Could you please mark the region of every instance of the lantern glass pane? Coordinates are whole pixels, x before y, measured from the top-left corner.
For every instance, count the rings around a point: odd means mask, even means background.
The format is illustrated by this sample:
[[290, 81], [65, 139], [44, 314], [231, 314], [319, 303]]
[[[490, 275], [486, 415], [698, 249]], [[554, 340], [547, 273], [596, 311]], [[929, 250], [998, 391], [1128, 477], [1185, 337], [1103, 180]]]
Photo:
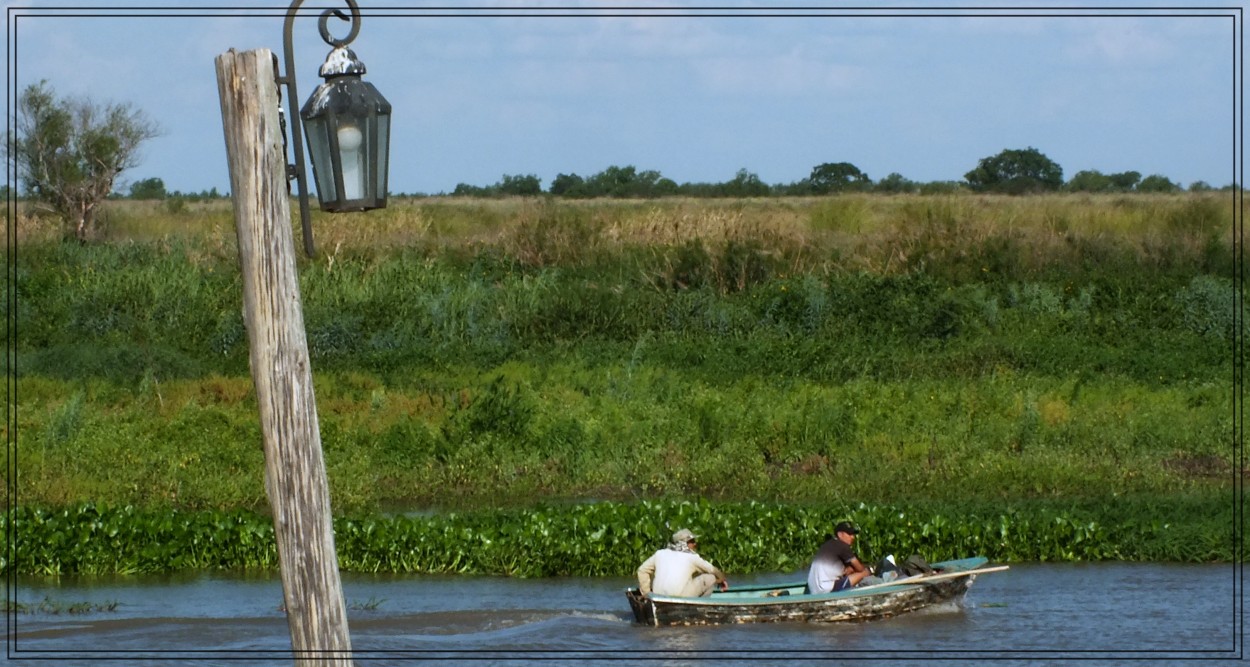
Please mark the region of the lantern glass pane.
[[379, 205], [384, 205], [388, 190], [389, 125], [389, 113], [376, 117], [377, 127], [377, 137], [376, 154], [374, 160], [376, 175], [375, 181], [376, 185], [375, 197], [379, 200]]
[[319, 202], [323, 205], [328, 202], [334, 202], [339, 198], [334, 177], [334, 171], [330, 148], [326, 117], [305, 118], [304, 123], [310, 154], [314, 179], [318, 195]]
[[343, 199], [347, 201], [358, 201], [366, 198], [369, 192], [367, 163], [368, 145], [366, 139], [369, 123], [361, 123], [360, 119], [349, 117], [340, 117], [336, 132], [339, 151], [339, 161], [342, 171], [343, 189]]

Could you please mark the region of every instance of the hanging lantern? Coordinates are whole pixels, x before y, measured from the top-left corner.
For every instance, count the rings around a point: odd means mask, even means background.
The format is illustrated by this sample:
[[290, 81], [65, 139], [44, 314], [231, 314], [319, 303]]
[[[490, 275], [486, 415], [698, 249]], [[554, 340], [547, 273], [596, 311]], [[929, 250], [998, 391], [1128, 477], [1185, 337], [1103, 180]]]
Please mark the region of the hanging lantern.
[[390, 118], [391, 106], [373, 85], [360, 79], [366, 68], [346, 46], [338, 46], [331, 51], [319, 72], [325, 80], [312, 94], [300, 112], [307, 138], [320, 207], [324, 211], [338, 212], [371, 210], [386, 207]]

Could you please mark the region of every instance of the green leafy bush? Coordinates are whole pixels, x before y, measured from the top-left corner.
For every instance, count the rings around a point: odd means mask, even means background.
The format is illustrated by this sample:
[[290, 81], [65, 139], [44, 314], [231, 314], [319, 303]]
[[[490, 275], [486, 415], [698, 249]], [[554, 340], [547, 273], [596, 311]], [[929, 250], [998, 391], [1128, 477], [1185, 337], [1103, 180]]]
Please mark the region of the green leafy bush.
[[[333, 522], [339, 567], [348, 571], [494, 574], [512, 576], [627, 576], [678, 528], [690, 528], [700, 535], [701, 552], [731, 574], [801, 571], [835, 523], [850, 518], [863, 530], [856, 546], [862, 558], [872, 563], [890, 552], [900, 557], [918, 552], [932, 562], [981, 554], [997, 562], [1094, 560], [1229, 561], [1236, 547], [1229, 539], [1232, 511], [1217, 498], [1189, 498], [1171, 511], [1156, 501], [1130, 500], [1099, 506], [1032, 504], [941, 506], [842, 504], [814, 506], [761, 503], [659, 502], [546, 505], [520, 510], [496, 510], [465, 513], [338, 518]], [[40, 574], [161, 572], [184, 569], [276, 569], [277, 559], [271, 520], [263, 515], [245, 512], [142, 512], [129, 507], [82, 505], [60, 510], [18, 508], [0, 516], [0, 524], [17, 538], [12, 560], [0, 563], [3, 571]]]
[[1231, 341], [1240, 327], [1243, 337], [1245, 330], [1245, 305], [1238, 297], [1231, 282], [1214, 277], [1205, 275], [1194, 277], [1187, 286], [1177, 291], [1175, 298], [1185, 327], [1197, 334], [1218, 340]]

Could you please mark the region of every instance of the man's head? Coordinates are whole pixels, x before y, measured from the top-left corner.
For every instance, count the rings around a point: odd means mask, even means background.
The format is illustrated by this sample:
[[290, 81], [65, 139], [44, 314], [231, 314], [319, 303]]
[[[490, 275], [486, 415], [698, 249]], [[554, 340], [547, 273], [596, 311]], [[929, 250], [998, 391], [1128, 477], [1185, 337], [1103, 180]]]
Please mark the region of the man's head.
[[837, 524], [835, 531], [835, 536], [840, 540], [849, 545], [853, 542], [859, 531], [852, 523], [844, 521]]
[[697, 536], [687, 529], [681, 529], [673, 534], [671, 542], [675, 544], [685, 544], [689, 546], [694, 546], [697, 542]]

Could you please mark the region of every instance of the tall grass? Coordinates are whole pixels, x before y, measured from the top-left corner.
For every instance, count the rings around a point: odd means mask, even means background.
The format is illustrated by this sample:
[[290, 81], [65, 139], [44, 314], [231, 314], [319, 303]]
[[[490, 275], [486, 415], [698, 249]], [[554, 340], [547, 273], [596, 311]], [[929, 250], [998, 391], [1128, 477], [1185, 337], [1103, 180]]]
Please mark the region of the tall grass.
[[[1233, 468], [1231, 405], [1226, 386], [1206, 378], [1176, 379], [1161, 385], [1125, 379], [1066, 379], [1017, 374], [1005, 369], [973, 383], [963, 378], [821, 381], [750, 374], [732, 382], [647, 366], [508, 361], [488, 374], [464, 366], [413, 370], [404, 377], [359, 372], [318, 374], [315, 385], [334, 505], [344, 511], [529, 502], [538, 498], [628, 499], [697, 497], [822, 502], [849, 498], [886, 502], [905, 497], [941, 500], [1094, 497], [1220, 490], [1232, 482]], [[82, 395], [72, 391], [80, 382], [24, 379], [18, 385], [24, 428], [19, 434], [18, 499], [52, 506], [80, 499], [195, 509], [264, 506], [263, 461], [255, 406], [246, 378], [171, 380], [130, 391], [92, 382]]]
[[[1231, 443], [1231, 346], [1246, 319], [1234, 310], [1232, 198], [1218, 193], [1162, 196], [856, 196], [786, 200], [557, 202], [542, 200], [413, 200], [362, 217], [315, 217], [319, 256], [300, 260], [301, 291], [335, 508], [345, 511], [531, 503], [538, 498], [635, 500], [695, 497], [821, 503], [1089, 498], [1225, 493], [1240, 470]], [[125, 202], [109, 210], [110, 242], [89, 247], [63, 243], [25, 211], [18, 219], [17, 290], [18, 501], [56, 507], [88, 499], [145, 507], [223, 510], [264, 506], [262, 468], [230, 214], [221, 202], [153, 205]]]
[[[719, 248], [730, 242], [754, 242], [790, 260], [808, 253], [820, 262], [802, 268], [906, 272], [918, 268], [917, 263], [1019, 245], [1029, 252], [1009, 256], [1025, 263], [1016, 270], [1033, 270], [1050, 265], [1069, 271], [1100, 248], [1118, 247], [1124, 258], [1149, 267], [1186, 263], [1208, 272], [1232, 270], [1219, 262], [1232, 258], [1235, 194], [1217, 192], [1178, 194], [997, 196], [993, 195], [849, 195], [809, 198], [726, 200], [687, 199], [566, 201], [543, 199], [397, 199], [387, 209], [349, 216], [312, 213], [322, 263], [344, 255], [377, 257], [399, 252], [479, 254], [485, 247], [527, 263], [587, 263], [626, 248], [680, 247], [692, 241]], [[109, 201], [103, 213], [110, 242], [181, 239], [200, 249], [231, 246], [235, 232], [228, 200], [192, 202]], [[33, 205], [23, 205], [15, 223], [20, 244], [58, 239], [59, 227]]]

